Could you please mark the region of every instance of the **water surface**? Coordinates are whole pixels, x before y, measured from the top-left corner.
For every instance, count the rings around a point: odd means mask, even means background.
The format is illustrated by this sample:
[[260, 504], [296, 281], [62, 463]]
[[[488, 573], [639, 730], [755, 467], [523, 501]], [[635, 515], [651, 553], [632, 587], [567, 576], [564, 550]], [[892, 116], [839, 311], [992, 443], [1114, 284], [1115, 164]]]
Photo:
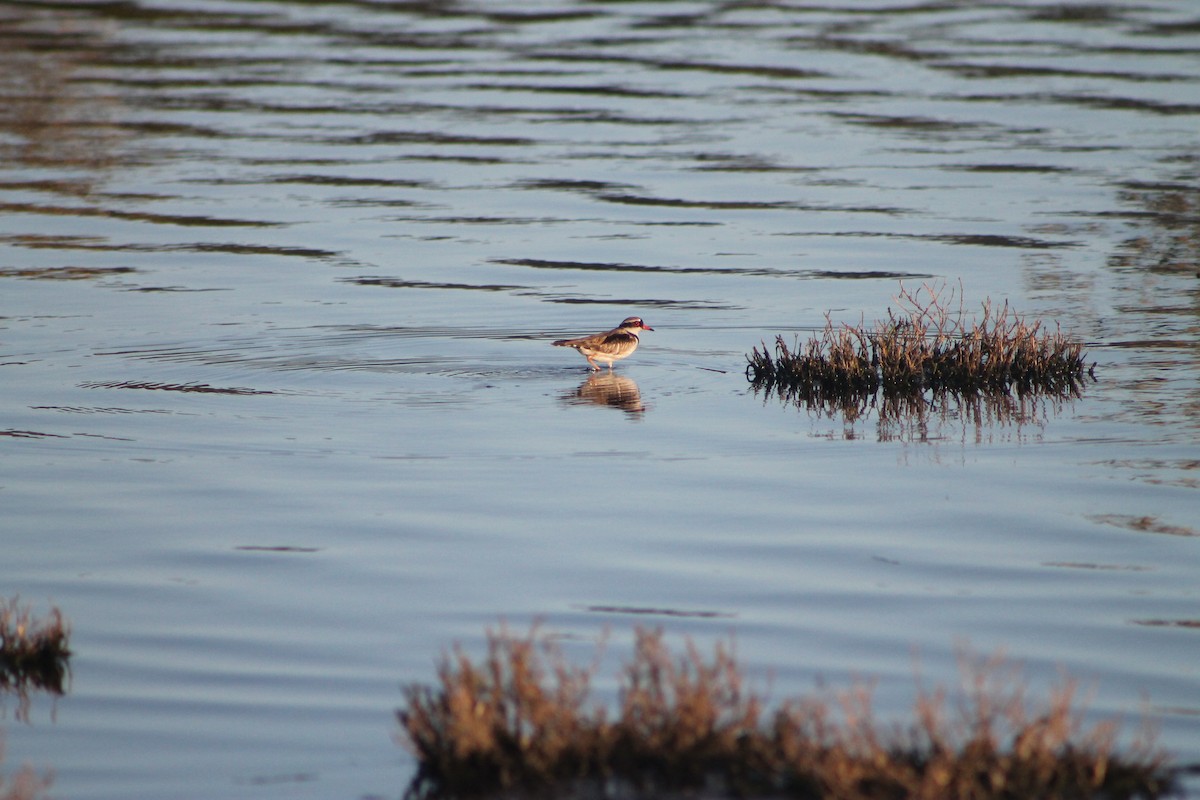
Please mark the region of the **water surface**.
[[[926, 682], [955, 681], [955, 647], [1002, 648], [1043, 688], [1063, 669], [1092, 686], [1095, 718], [1149, 714], [1179, 763], [1200, 763], [1198, 341], [1200, 23], [1186, 3], [538, 3], [194, 2], [10, 3], [0, 9], [0, 520], [5, 545], [0, 592], [62, 609], [73, 625], [70, 691], [34, 699], [26, 721], [5, 697], [6, 773], [25, 761], [55, 772], [59, 798], [399, 797], [413, 764], [393, 740], [402, 683], [431, 680], [435, 657], [454, 640], [478, 648], [485, 625], [540, 620], [584, 659], [605, 630], [617, 661], [638, 623], [707, 642], [733, 633], [745, 665], [779, 697], [864, 674], [878, 677], [880, 711], [903, 716], [912, 697], [915, 658]], [[744, 377], [745, 354], [762, 341], [885, 316], [899, 292], [929, 283], [974, 309], [989, 296], [1086, 341], [1098, 379], [1073, 401], [1033, 401], [1002, 414], [947, 409], [905, 424], [808, 412], [753, 394]], [[654, 327], [634, 357], [598, 377], [551, 340], [605, 329], [633, 313]]]

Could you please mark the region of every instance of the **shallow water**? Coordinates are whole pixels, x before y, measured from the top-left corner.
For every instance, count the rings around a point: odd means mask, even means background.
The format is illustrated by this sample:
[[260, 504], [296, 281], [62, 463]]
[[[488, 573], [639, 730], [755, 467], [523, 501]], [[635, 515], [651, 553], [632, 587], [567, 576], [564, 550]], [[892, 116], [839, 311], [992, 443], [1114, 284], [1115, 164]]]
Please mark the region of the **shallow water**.
[[[54, 771], [58, 798], [399, 797], [413, 767], [393, 738], [401, 684], [432, 679], [434, 658], [455, 640], [477, 648], [487, 625], [540, 620], [584, 659], [606, 629], [615, 661], [638, 623], [707, 641], [734, 633], [741, 661], [778, 696], [875, 675], [881, 711], [903, 716], [912, 698], [915, 660], [925, 682], [955, 682], [955, 648], [1004, 649], [1041, 688], [1064, 669], [1092, 687], [1095, 717], [1149, 715], [1180, 764], [1200, 763], [1198, 337], [1200, 25], [1186, 4], [708, 3], [292, 3], [8, 3], [0, 12], [0, 521], [5, 544], [0, 593], [62, 610], [73, 626], [70, 690], [61, 698], [35, 696], [26, 715], [6, 696], [6, 773], [25, 762]], [[814, 414], [753, 394], [743, 375], [746, 352], [777, 334], [806, 336], [825, 322], [874, 321], [920, 284], [942, 285], [970, 310], [989, 297], [1086, 340], [1097, 378], [1078, 398], [977, 415], [949, 408], [908, 424]], [[612, 375], [588, 376], [583, 360], [549, 341], [607, 328], [634, 313], [656, 328]]]

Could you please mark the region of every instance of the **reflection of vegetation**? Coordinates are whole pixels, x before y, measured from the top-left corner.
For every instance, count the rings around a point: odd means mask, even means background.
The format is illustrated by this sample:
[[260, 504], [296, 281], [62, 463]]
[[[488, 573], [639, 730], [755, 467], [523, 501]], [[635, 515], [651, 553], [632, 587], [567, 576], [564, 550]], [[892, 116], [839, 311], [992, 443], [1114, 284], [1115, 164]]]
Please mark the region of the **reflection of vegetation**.
[[638, 629], [633, 659], [623, 671], [618, 714], [611, 721], [603, 708], [589, 703], [589, 684], [595, 670], [571, 667], [558, 649], [544, 639], [489, 632], [487, 657], [478, 664], [459, 648], [440, 661], [437, 686], [411, 685], [405, 689], [407, 704], [398, 717], [420, 765], [409, 797], [446, 797], [545, 790], [596, 783], [625, 785], [647, 794], [691, 789], [796, 798], [895, 798], [1156, 797], [1172, 791], [1174, 779], [1163, 756], [1143, 734], [1124, 753], [1116, 751], [1117, 727], [1107, 722], [1085, 730], [1070, 682], [1057, 689], [1043, 707], [1030, 709], [1018, 674], [995, 659], [977, 665], [964, 660], [965, 696], [950, 710], [946, 690], [919, 691], [910, 727], [884, 727], [873, 716], [869, 687], [788, 701], [769, 714], [763, 697], [748, 688], [728, 646], [718, 645], [710, 661], [690, 642], [683, 657], [672, 656], [659, 633]]
[[1121, 193], [1121, 200], [1145, 210], [1138, 214], [1138, 219], [1152, 224], [1144, 234], [1126, 240], [1118, 254], [1111, 259], [1110, 265], [1123, 269], [1142, 269], [1161, 274], [1200, 274], [1200, 195], [1193, 174], [1188, 181], [1175, 184], [1131, 184]]
[[9, 601], [0, 600], [0, 693], [12, 691], [19, 697], [18, 717], [28, 716], [30, 689], [47, 691], [56, 695], [62, 695], [70, 651], [68, 645], [69, 629], [58, 608], [53, 608], [45, 620], [33, 618], [30, 608], [21, 606], [16, 597]]
[[873, 328], [834, 325], [828, 317], [823, 331], [802, 346], [789, 347], [782, 336], [777, 337], [773, 353], [765, 344], [748, 355], [747, 376], [755, 389], [819, 413], [839, 414], [851, 424], [875, 408], [883, 427], [923, 426], [936, 414], [957, 416], [977, 423], [1037, 420], [1040, 400], [1062, 400], [1078, 397], [1086, 374], [1083, 346], [1060, 332], [1043, 331], [1040, 323], [1030, 323], [1006, 305], [998, 309], [985, 302], [980, 320], [968, 322], [962, 309], [952, 311], [936, 289], [926, 286], [914, 293], [901, 288], [901, 311], [893, 311]]
[[[924, 441], [945, 436], [948, 428], [959, 426], [965, 431], [973, 430], [976, 437], [980, 437], [985, 429], [1002, 426], [1041, 426], [1061, 412], [1064, 404], [1081, 396], [1079, 391], [1064, 392], [1054, 396], [1032, 393], [999, 393], [964, 395], [948, 391], [862, 397], [854, 403], [821, 405], [789, 397], [787, 392], [776, 389], [776, 393], [783, 399], [793, 402], [816, 416], [840, 417], [849, 427], [874, 416], [880, 441]], [[858, 434], [850, 427], [847, 432], [848, 437], [855, 438]]]
[[[30, 766], [24, 766], [10, 778], [6, 780], [3, 774], [0, 774], [0, 800], [33, 800], [46, 797], [45, 792], [50, 786], [50, 778], [39, 776]], [[0, 763], [3, 763], [3, 749], [0, 745]]]
[[[61, 14], [49, 9], [19, 8], [5, 20], [4, 34], [0, 38], [0, 90], [6, 101], [0, 105], [0, 158], [28, 166], [62, 166], [98, 170], [112, 165], [117, 131], [111, 122], [111, 101], [94, 93], [87, 84], [79, 81], [77, 73], [99, 41], [103, 30], [86, 15]], [[93, 179], [78, 177], [71, 180], [42, 183], [42, 187], [59, 193], [86, 195], [92, 190]]]
[[[1162, 160], [1164, 178], [1125, 182], [1118, 196], [1125, 208], [1117, 212], [1129, 232], [1107, 261], [1116, 279], [1112, 293], [1116, 314], [1104, 321], [1103, 335], [1113, 349], [1115, 386], [1122, 391], [1120, 408], [1109, 417], [1155, 427], [1157, 437], [1182, 426], [1176, 435], [1193, 442], [1200, 422], [1200, 351], [1197, 347], [1200, 318], [1200, 293], [1195, 292], [1200, 274], [1200, 154], [1193, 152], [1168, 153]], [[1185, 464], [1170, 479], [1195, 485], [1195, 479], [1182, 474], [1193, 467]]]

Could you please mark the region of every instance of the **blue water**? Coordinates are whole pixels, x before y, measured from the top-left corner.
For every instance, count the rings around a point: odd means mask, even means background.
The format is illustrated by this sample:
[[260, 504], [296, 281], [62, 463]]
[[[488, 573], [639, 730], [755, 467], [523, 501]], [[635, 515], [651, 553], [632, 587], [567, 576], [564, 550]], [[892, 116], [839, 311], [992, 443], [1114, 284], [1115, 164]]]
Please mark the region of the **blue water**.
[[[55, 772], [53, 795], [64, 798], [400, 797], [414, 764], [395, 740], [402, 684], [433, 680], [435, 658], [455, 641], [476, 650], [488, 625], [541, 623], [585, 664], [607, 635], [602, 700], [637, 625], [663, 626], [671, 643], [735, 636], [739, 658], [775, 698], [874, 677], [880, 714], [905, 719], [916, 681], [957, 683], [956, 651], [1003, 652], [1024, 666], [1035, 695], [1065, 671], [1091, 688], [1090, 720], [1149, 717], [1178, 764], [1200, 763], [1196, 566], [1200, 566], [1196, 239], [1200, 32], [1183, 4], [826, 5], [661, 3], [419, 6], [199, 1], [86, 7], [27, 4], [0, 10], [0, 393], [0, 594], [61, 611], [72, 624], [70, 682], [65, 696], [3, 697], [7, 775], [24, 763]], [[755, 395], [744, 376], [747, 352], [780, 334], [805, 338], [826, 322], [871, 323], [925, 284], [970, 315], [989, 297], [1086, 341], [1097, 379], [1077, 399], [1032, 401], [1008, 414], [939, 409], [924, 420], [847, 419]], [[653, 327], [634, 356], [593, 380], [582, 358], [549, 342], [608, 328], [635, 313]]]

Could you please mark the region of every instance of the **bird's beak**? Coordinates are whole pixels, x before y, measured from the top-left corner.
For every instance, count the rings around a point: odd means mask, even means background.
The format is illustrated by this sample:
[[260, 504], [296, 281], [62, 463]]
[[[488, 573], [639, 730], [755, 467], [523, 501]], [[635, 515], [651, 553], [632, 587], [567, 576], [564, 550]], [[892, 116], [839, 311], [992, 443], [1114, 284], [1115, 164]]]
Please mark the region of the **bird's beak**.
[[646, 330], [652, 331], [655, 330], [651, 327], [642, 323], [641, 328], [641, 329]]

